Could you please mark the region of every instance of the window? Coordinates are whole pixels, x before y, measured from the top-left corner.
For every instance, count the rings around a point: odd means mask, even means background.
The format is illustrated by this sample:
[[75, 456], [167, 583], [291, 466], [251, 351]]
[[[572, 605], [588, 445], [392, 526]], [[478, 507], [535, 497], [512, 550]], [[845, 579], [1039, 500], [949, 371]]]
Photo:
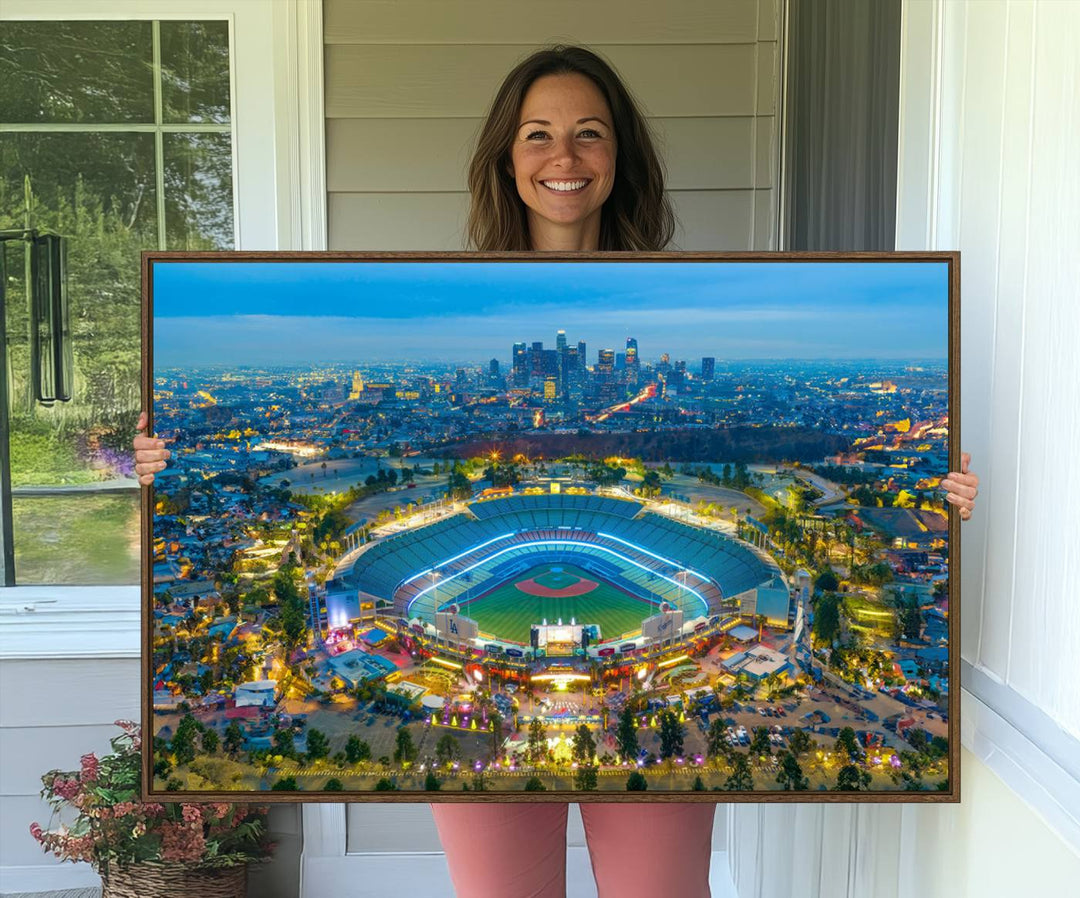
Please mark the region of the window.
[[34, 400], [30, 378], [30, 326], [26, 286], [25, 242], [15, 237], [4, 241], [6, 366], [9, 374], [10, 467], [15, 567], [17, 583], [135, 584], [139, 575], [139, 491], [131, 469], [130, 444], [140, 404], [140, 251], [144, 249], [217, 250], [236, 246], [230, 24], [226, 21], [35, 21], [5, 22], [0, 41], [0, 229], [8, 235], [30, 229], [67, 237], [67, 272], [74, 386], [71, 402], [44, 405]]

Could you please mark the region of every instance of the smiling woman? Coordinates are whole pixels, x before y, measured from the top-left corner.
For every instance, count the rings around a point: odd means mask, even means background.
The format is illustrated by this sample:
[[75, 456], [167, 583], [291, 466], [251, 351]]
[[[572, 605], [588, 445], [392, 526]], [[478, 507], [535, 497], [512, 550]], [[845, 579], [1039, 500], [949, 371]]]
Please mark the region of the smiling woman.
[[634, 98], [610, 66], [596, 55], [581, 47], [557, 47], [534, 53], [511, 71], [498, 91], [483, 126], [469, 170], [468, 183], [471, 199], [467, 234], [472, 247], [481, 250], [661, 250], [669, 244], [675, 230], [674, 216], [664, 189], [664, 175], [648, 125]]

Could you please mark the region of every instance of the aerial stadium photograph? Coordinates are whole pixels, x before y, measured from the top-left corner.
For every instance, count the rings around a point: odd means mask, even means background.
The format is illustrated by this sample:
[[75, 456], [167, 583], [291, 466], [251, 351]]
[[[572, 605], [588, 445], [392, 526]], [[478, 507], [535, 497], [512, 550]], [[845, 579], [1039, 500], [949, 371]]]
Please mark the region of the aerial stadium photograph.
[[146, 501], [144, 706], [148, 792], [341, 800], [487, 800], [513, 793], [580, 799], [722, 792], [727, 796], [842, 793], [848, 798], [949, 793], [951, 728], [949, 517], [940, 481], [949, 469], [950, 266], [947, 259], [733, 259], [478, 261], [459, 253], [412, 259], [149, 255], [146, 326], [154, 428], [172, 454]]

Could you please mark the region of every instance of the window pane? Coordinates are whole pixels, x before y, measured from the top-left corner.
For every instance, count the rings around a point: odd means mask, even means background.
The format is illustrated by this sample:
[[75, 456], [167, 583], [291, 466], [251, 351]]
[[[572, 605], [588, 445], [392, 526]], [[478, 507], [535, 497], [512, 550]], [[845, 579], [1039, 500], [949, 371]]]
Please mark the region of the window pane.
[[133, 489], [130, 494], [84, 494], [21, 498], [17, 494], [13, 500], [13, 525], [16, 536], [15, 549], [17, 578], [20, 584], [67, 584], [76, 585], [135, 584], [139, 582], [140, 560], [139, 492]]
[[230, 96], [228, 23], [224, 21], [186, 22], [163, 21], [160, 26], [162, 79], [163, 121], [169, 123], [228, 123], [230, 119]]
[[73, 401], [46, 407], [33, 401], [29, 356], [28, 321], [22, 242], [8, 242], [6, 323], [11, 384], [12, 485], [61, 485], [93, 482], [123, 477], [125, 460], [116, 454], [129, 444], [139, 403], [140, 341], [140, 250], [157, 246], [153, 135], [108, 133], [0, 134], [0, 229], [27, 225], [63, 235], [68, 239], [67, 263], [70, 323], [75, 375]]
[[164, 134], [166, 238], [167, 248], [171, 250], [224, 250], [233, 248], [234, 243], [231, 138], [228, 133], [204, 134]]
[[117, 21], [19, 22], [5, 21], [0, 31], [0, 121], [7, 123], [125, 123], [154, 121], [151, 23], [147, 21]]

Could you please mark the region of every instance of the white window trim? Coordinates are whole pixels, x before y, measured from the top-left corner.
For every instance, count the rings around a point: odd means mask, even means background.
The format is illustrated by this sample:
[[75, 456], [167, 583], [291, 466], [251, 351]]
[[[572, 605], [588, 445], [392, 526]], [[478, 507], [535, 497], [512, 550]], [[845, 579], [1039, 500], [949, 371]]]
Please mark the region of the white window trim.
[[[903, 0], [902, 18], [896, 241], [898, 249], [956, 249], [952, 186], [940, 182], [939, 173], [951, 160], [941, 158], [953, 141], [951, 130], [957, 125], [944, 114], [943, 75], [956, 56], [956, 48], [949, 46], [945, 28], [946, 5], [944, 0]], [[957, 658], [961, 676], [961, 743], [991, 769], [1056, 832], [1080, 853], [1080, 743], [1030, 700], [969, 661]]]
[[[5, 0], [0, 6], [0, 20], [77, 20], [216, 19], [229, 21], [232, 61], [233, 142], [237, 248], [245, 250], [317, 250], [326, 249], [326, 218], [322, 6], [321, 0], [35, 0]], [[99, 587], [21, 586], [0, 589], [0, 658], [127, 657], [139, 655], [140, 588], [120, 585]]]

